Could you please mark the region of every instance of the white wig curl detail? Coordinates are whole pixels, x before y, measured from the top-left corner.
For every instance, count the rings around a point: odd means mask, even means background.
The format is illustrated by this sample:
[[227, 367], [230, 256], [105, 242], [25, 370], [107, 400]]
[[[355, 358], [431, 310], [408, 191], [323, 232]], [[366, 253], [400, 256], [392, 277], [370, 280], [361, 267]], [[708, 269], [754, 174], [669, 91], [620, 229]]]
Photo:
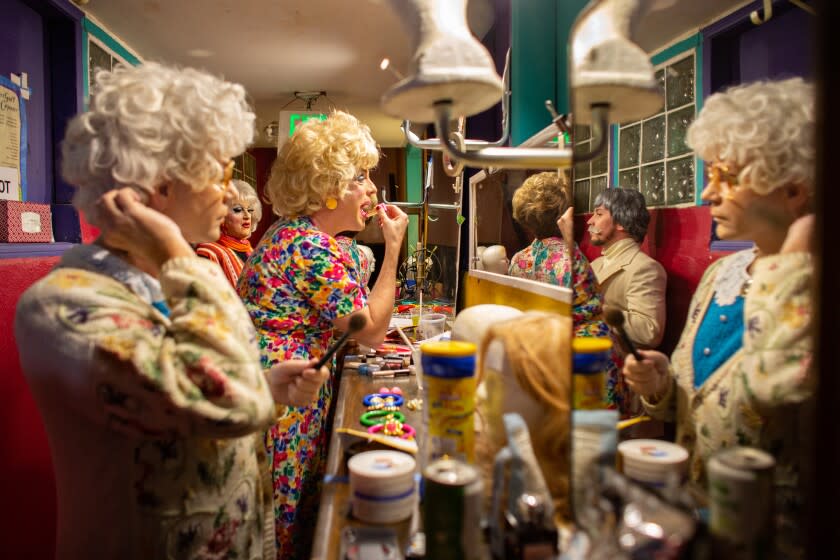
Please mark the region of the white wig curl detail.
[[813, 85], [799, 77], [775, 81], [761, 81], [735, 87], [709, 97], [698, 116], [688, 129], [686, 141], [702, 160], [731, 163], [740, 170], [739, 181], [760, 195], [766, 194], [786, 185], [801, 184], [813, 191], [814, 184], [816, 152], [815, 141], [815, 97]]
[[221, 180], [226, 162], [243, 152], [253, 139], [255, 116], [247, 103], [245, 90], [241, 85], [230, 83], [205, 72], [190, 68], [179, 68], [148, 62], [136, 67], [119, 66], [112, 71], [98, 71], [95, 77], [96, 84], [87, 110], [73, 118], [69, 124], [62, 145], [62, 175], [67, 182], [77, 187], [73, 203], [96, 226], [97, 220], [94, 203], [107, 191], [125, 186], [133, 187], [142, 193], [151, 193], [155, 187], [168, 183], [187, 185], [198, 190]]

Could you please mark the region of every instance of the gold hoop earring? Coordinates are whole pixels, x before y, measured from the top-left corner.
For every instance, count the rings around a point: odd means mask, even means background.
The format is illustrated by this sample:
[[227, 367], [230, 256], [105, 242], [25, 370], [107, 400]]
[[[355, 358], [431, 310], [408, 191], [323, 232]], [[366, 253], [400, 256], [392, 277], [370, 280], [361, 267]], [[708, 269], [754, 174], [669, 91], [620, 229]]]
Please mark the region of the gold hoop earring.
[[332, 197], [328, 197], [325, 201], [325, 207], [330, 210], [335, 210], [337, 207], [338, 203], [337, 199], [336, 199]]

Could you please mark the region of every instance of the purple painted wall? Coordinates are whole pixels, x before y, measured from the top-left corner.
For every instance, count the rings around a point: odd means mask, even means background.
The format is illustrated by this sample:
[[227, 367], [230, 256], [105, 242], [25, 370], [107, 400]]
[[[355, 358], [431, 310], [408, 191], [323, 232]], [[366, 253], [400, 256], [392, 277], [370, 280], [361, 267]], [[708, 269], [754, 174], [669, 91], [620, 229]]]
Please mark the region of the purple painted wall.
[[45, 203], [51, 201], [51, 192], [47, 187], [52, 165], [51, 149], [48, 150], [48, 135], [49, 101], [48, 92], [45, 86], [45, 60], [44, 21], [41, 15], [20, 0], [4, 0], [3, 14], [0, 18], [0, 74], [8, 78], [13, 73], [27, 72], [32, 95], [26, 104], [29, 146], [27, 168], [27, 197], [29, 201]]

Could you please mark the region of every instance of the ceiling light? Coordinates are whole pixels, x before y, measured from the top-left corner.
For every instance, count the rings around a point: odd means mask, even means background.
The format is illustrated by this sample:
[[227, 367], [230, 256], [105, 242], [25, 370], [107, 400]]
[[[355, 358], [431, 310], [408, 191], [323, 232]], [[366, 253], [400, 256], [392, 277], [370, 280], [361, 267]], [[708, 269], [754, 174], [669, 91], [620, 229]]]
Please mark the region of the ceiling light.
[[379, 66], [381, 70], [386, 71], [384, 70], [388, 70], [399, 80], [404, 79], [404, 76], [390, 65], [390, 59], [386, 57], [382, 59]]
[[186, 52], [189, 56], [197, 58], [206, 58], [210, 57], [214, 55], [213, 51], [205, 49], [198, 48], [196, 49], [192, 49]]

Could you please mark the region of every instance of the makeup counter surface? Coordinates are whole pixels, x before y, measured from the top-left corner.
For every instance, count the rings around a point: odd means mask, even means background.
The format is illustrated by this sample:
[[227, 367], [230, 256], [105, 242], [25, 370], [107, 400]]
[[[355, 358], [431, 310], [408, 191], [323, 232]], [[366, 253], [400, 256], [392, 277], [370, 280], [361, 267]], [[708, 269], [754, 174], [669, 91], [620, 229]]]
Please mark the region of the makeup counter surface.
[[[383, 527], [395, 530], [402, 552], [408, 544], [411, 520], [384, 525], [367, 524], [354, 518], [351, 513], [349, 475], [347, 467], [348, 449], [353, 443], [362, 440], [338, 432], [339, 427], [357, 430], [367, 430], [360, 423], [360, 416], [368, 410], [363, 403], [364, 396], [377, 392], [383, 387], [400, 387], [405, 400], [422, 397], [414, 375], [402, 377], [376, 378], [360, 374], [355, 369], [343, 369], [340, 377], [330, 439], [327, 463], [313, 548], [311, 558], [324, 560], [341, 558], [342, 531], [349, 527]], [[405, 415], [406, 423], [417, 429], [417, 436], [423, 436], [422, 410], [413, 411], [404, 406], [399, 409]]]
[[[406, 558], [415, 530], [422, 531], [419, 504], [414, 516], [405, 520], [382, 524], [367, 523], [354, 517], [351, 510], [351, 491], [347, 461], [354, 453], [387, 447], [338, 431], [343, 428], [361, 432], [368, 430], [359, 420], [368, 408], [363, 402], [366, 395], [377, 393], [383, 388], [399, 388], [406, 404], [412, 399], [423, 399], [416, 376], [374, 377], [344, 366], [338, 379], [335, 406], [333, 414], [328, 455], [311, 558], [324, 560], [365, 557], [347, 552], [350, 544], [345, 534], [352, 534], [358, 544], [360, 538], [371, 537], [370, 543], [392, 542], [396, 547], [395, 556], [383, 555], [383, 547], [376, 546], [381, 558]], [[636, 547], [659, 547], [645, 531], [654, 525], [671, 534], [686, 554], [680, 558], [707, 558], [689, 536], [697, 529], [705, 531], [705, 522], [699, 523], [696, 506], [706, 502], [705, 494], [690, 486], [675, 487], [671, 496], [663, 496], [661, 492], [652, 494], [609, 468], [600, 483], [584, 484], [585, 489], [600, 486], [594, 493], [585, 491], [579, 496], [601, 494], [600, 506], [578, 514], [591, 521], [589, 533], [598, 536], [592, 542], [584, 531], [561, 531], [559, 546], [562, 552], [557, 558], [572, 560], [595, 557], [634, 557], [617, 548], [622, 537], [626, 543], [630, 537], [636, 540]], [[424, 440], [423, 409], [412, 410], [404, 404], [399, 410], [405, 417], [405, 422], [416, 430], [416, 442]], [[631, 526], [626, 521], [616, 524], [628, 511], [635, 511], [638, 524]], [[415, 456], [418, 476], [421, 471], [422, 448]], [[608, 511], [600, 509], [608, 501], [611, 505]], [[577, 449], [578, 457], [582, 457], [583, 449]], [[613, 467], [614, 459], [605, 464]]]

